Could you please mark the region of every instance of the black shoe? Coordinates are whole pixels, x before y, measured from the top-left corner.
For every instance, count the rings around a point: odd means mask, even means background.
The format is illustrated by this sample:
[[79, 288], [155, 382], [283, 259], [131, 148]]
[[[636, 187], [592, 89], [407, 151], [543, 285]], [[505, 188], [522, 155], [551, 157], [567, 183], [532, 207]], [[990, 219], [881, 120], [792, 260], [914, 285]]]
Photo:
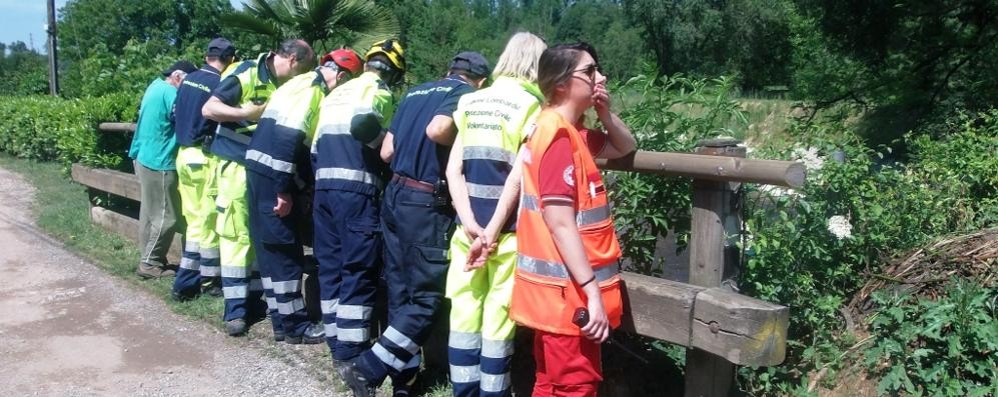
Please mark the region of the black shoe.
[[311, 323], [306, 329], [302, 335], [298, 336], [286, 336], [286, 342], [290, 344], [318, 344], [323, 342], [325, 338], [324, 325], [320, 323]]
[[226, 331], [229, 336], [239, 336], [245, 334], [247, 330], [247, 324], [245, 320], [240, 318], [230, 320], [225, 323], [225, 327]]
[[176, 302], [184, 302], [192, 300], [196, 297], [193, 295], [176, 291], [171, 291], [171, 299]]
[[276, 329], [275, 328], [273, 337], [275, 342], [281, 342], [286, 340], [286, 335], [283, 329]]
[[221, 286], [217, 285], [213, 285], [211, 286], [206, 288], [202, 288], [202, 293], [206, 294], [213, 297], [222, 297], [223, 295], [223, 291]]
[[413, 386], [416, 382], [417, 377], [413, 376], [409, 381], [404, 384], [396, 384], [394, 378], [392, 383], [393, 389], [392, 397], [408, 397], [411, 395]]
[[337, 362], [338, 366], [338, 371], [343, 381], [352, 392], [354, 397], [376, 397], [376, 393], [377, 387], [369, 382], [367, 378], [361, 372], [357, 367], [356, 363], [350, 362]]

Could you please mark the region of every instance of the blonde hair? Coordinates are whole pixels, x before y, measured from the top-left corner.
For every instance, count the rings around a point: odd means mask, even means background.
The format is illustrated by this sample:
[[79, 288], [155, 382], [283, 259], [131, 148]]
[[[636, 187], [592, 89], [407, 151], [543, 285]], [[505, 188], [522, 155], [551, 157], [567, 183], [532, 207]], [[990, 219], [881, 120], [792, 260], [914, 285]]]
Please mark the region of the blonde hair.
[[505, 76], [527, 80], [536, 83], [537, 77], [538, 63], [541, 55], [547, 47], [546, 43], [539, 37], [529, 32], [518, 32], [511, 37], [499, 58], [493, 73], [493, 77]]

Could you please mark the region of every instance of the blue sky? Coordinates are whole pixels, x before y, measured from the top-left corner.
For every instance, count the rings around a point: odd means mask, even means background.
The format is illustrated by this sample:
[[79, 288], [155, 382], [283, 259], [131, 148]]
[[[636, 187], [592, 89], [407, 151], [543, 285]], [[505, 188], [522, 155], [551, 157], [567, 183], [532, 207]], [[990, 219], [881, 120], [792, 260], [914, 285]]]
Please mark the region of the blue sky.
[[[44, 27], [47, 23], [46, 6], [48, 0], [0, 0], [0, 15], [2, 15], [2, 22], [0, 22], [0, 42], [7, 44], [17, 41], [22, 41], [31, 46], [42, 53], [46, 52], [46, 35]], [[56, 9], [63, 7], [68, 0], [55, 0]], [[241, 0], [229, 0], [236, 7], [241, 9]]]

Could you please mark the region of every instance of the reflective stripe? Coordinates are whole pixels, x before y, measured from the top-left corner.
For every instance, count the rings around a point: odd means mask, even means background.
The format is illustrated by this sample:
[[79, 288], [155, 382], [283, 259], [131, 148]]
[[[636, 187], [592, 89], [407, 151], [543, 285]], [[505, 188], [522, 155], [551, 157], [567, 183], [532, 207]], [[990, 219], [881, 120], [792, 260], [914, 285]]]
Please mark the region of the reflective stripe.
[[[565, 279], [569, 279], [567, 268], [562, 264], [543, 260], [520, 254], [517, 261], [517, 268], [522, 271], [543, 276]], [[601, 282], [611, 278], [619, 273], [619, 262], [616, 261], [593, 270], [597, 282]]]
[[470, 183], [466, 183], [469, 196], [484, 199], [499, 199], [503, 190], [503, 185], [489, 185]]
[[223, 287], [223, 293], [224, 299], [243, 299], [247, 297], [248, 293], [248, 286], [233, 286], [229, 287]]
[[249, 283], [249, 287], [251, 291], [263, 291], [264, 289], [262, 285], [261, 280], [257, 278], [258, 279], [251, 279]]
[[602, 206], [578, 212], [576, 218], [577, 225], [581, 227], [600, 222], [609, 219], [611, 215], [611, 213], [609, 205]]
[[360, 343], [367, 342], [370, 338], [370, 332], [368, 328], [346, 328], [338, 327], [338, 339], [343, 342]]
[[287, 280], [289, 281], [272, 282], [272, 289], [275, 294], [285, 294], [298, 292], [300, 289], [300, 282], [297, 280]]
[[412, 354], [415, 354], [419, 349], [418, 345], [408, 337], [397, 330], [393, 327], [389, 326], [383, 334], [382, 336]]
[[350, 135], [350, 125], [342, 123], [334, 123], [332, 124], [325, 124], [319, 127], [316, 133], [317, 136], [328, 135]]
[[199, 261], [190, 258], [182, 257], [180, 262], [179, 267], [185, 269], [195, 271], [199, 270]]
[[450, 380], [455, 383], [467, 383], [478, 382], [482, 374], [481, 373], [478, 365], [464, 366], [450, 365]]
[[244, 266], [227, 266], [223, 265], [221, 268], [221, 276], [228, 278], [244, 278], [248, 277], [249, 273], [248, 267]]
[[488, 160], [501, 161], [512, 165], [515, 154], [500, 147], [484, 146], [465, 146], [462, 155], [462, 160]]
[[370, 319], [373, 311], [373, 307], [357, 305], [352, 305], [340, 304], [336, 310], [337, 318], [340, 318], [354, 320], [365, 320]]
[[325, 337], [330, 338], [336, 338], [337, 336], [337, 328], [336, 324], [324, 324]]
[[484, 392], [488, 392], [497, 393], [505, 391], [509, 389], [511, 385], [511, 379], [509, 373], [498, 375], [483, 373], [482, 372], [480, 382], [480, 389]]
[[220, 257], [220, 253], [217, 247], [208, 248], [204, 247], [200, 247], [199, 252], [203, 260], [204, 259], [216, 259]]
[[266, 297], [265, 300], [267, 304], [268, 309], [271, 310], [277, 310], [278, 304], [276, 298], [272, 297]]
[[527, 210], [536, 212], [540, 210], [539, 209], [538, 201], [536, 196], [525, 194], [521, 194], [520, 207]]
[[394, 368], [398, 371], [400, 371], [405, 368], [406, 362], [400, 360], [393, 355], [384, 348], [380, 343], [376, 343], [375, 345], [371, 347], [371, 351], [384, 363]]
[[315, 171], [316, 180], [331, 179], [338, 179], [359, 182], [373, 185], [380, 188], [382, 183], [381, 183], [380, 179], [367, 172], [343, 168], [333, 167], [328, 167], [326, 168], [321, 168]]
[[249, 145], [251, 138], [249, 135], [241, 134], [234, 131], [228, 128], [222, 128], [221, 125], [216, 134], [217, 136], [226, 138], [235, 141], [244, 145]]
[[321, 312], [324, 314], [335, 314], [337, 310], [338, 303], [339, 299], [333, 299], [331, 300], [321, 300], [320, 302]]
[[268, 154], [255, 150], [247, 150], [246, 156], [246, 160], [250, 160], [267, 166], [276, 171], [290, 174], [295, 172], [296, 168], [296, 165], [292, 163], [276, 159]]
[[220, 275], [220, 266], [210, 266], [200, 265], [200, 275], [204, 277], [214, 277]]
[[482, 339], [481, 334], [477, 333], [450, 331], [448, 342], [448, 347], [467, 350], [476, 349], [480, 349], [482, 346]]
[[514, 349], [514, 344], [512, 340], [497, 340], [483, 339], [481, 354], [484, 357], [500, 359], [512, 356]]
[[276, 302], [276, 307], [279, 313], [286, 315], [291, 314], [299, 310], [303, 310], [305, 306], [302, 298], [298, 298], [288, 302]]
[[199, 252], [200, 248], [198, 243], [194, 241], [185, 241], [184, 251], [188, 252], [195, 253]]
[[271, 290], [273, 289], [273, 285], [271, 277], [262, 277], [261, 280], [264, 289], [267, 290]]

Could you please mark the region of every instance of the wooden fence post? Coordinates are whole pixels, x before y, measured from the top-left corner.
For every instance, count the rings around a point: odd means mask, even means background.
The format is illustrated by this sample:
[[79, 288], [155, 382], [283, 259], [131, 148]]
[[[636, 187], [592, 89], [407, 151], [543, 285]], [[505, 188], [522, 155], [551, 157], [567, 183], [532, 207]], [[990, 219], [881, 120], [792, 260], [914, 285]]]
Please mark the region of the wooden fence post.
[[[737, 191], [739, 183], [710, 181], [695, 179], [693, 183], [691, 238], [690, 243], [690, 284], [705, 287], [720, 287], [726, 276], [734, 275], [739, 255], [733, 237], [738, 235], [740, 224], [740, 215]], [[698, 349], [687, 349], [685, 373], [685, 397], [723, 397], [729, 394], [734, 377], [734, 365], [725, 359]], [[745, 157], [745, 149], [736, 145], [740, 142], [733, 139], [718, 139], [701, 142], [697, 154], [736, 157]], [[709, 327], [710, 331], [715, 332], [716, 327]], [[716, 170], [721, 174], [725, 170]]]

